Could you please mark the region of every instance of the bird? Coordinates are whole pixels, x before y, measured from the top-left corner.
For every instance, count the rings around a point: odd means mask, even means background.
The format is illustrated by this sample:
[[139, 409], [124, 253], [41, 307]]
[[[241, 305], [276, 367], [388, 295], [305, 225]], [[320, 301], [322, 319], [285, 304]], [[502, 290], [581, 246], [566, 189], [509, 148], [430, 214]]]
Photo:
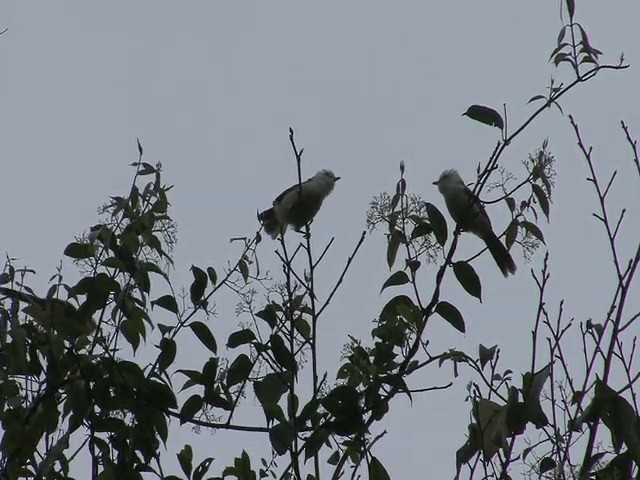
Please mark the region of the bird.
[[292, 226], [295, 230], [299, 231], [307, 224], [312, 221], [321, 207], [324, 200], [333, 190], [336, 182], [340, 179], [332, 171], [324, 169], [319, 171], [312, 177], [301, 183], [297, 183], [291, 186], [278, 195], [273, 202], [272, 207], [258, 213], [258, 219], [263, 226], [266, 233], [275, 239], [286, 231], [287, 227]]
[[512, 256], [493, 231], [490, 219], [484, 207], [477, 196], [468, 188], [459, 174], [456, 170], [445, 170], [433, 184], [437, 186], [445, 201], [449, 213], [458, 226], [463, 230], [471, 232], [483, 240], [502, 273], [506, 277], [510, 274], [514, 274], [517, 268]]

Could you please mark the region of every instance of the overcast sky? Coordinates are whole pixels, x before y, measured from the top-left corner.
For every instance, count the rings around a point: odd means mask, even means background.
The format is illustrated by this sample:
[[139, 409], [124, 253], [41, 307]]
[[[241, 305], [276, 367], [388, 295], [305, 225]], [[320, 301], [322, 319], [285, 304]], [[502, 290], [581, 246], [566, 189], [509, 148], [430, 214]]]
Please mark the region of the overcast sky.
[[[298, 144], [304, 147], [304, 176], [328, 167], [342, 177], [312, 226], [319, 249], [334, 235], [336, 241], [319, 275], [320, 294], [327, 293], [362, 231], [368, 202], [377, 193], [394, 188], [400, 159], [406, 162], [409, 188], [442, 208], [444, 203], [431, 183], [444, 168], [455, 168], [471, 182], [477, 162], [488, 159], [499, 132], [460, 116], [470, 104], [508, 105], [510, 125], [516, 126], [534, 110], [526, 100], [544, 91], [552, 75], [562, 82], [570, 78], [566, 69], [555, 70], [547, 61], [561, 26], [559, 1], [466, 0], [457, 2], [301, 1], [187, 2], [113, 0], [109, 2], [3, 0], [0, 4], [0, 27], [9, 29], [0, 39], [0, 122], [3, 208], [0, 250], [37, 270], [43, 285], [54, 272], [66, 244], [97, 220], [97, 207], [111, 195], [126, 193], [133, 171], [127, 165], [136, 159], [135, 137], [141, 138], [147, 162], [162, 161], [166, 183], [173, 184], [172, 213], [179, 226], [175, 282], [187, 283], [190, 264], [221, 268], [239, 252], [228, 238], [256, 232], [256, 210], [268, 206], [275, 195], [297, 179], [288, 139], [288, 127], [294, 127]], [[558, 174], [550, 225], [542, 224], [552, 258], [554, 302], [566, 297], [568, 317], [601, 319], [613, 288], [603, 234], [590, 213], [596, 205], [567, 118], [551, 109], [509, 148], [502, 162], [519, 174], [519, 163], [546, 138], [557, 161]], [[564, 112], [574, 114], [594, 151], [601, 173], [622, 170], [613, 206], [638, 204], [638, 186], [626, 180], [632, 164], [618, 123], [622, 120], [640, 137], [638, 1], [621, 0], [606, 2], [577, 2], [577, 18], [589, 33], [592, 44], [604, 52], [603, 60], [615, 63], [622, 51], [632, 67], [624, 72], [605, 72], [563, 100]], [[394, 478], [412, 478], [424, 471], [436, 478], [453, 477], [456, 449], [464, 442], [469, 406], [463, 402], [467, 377], [462, 377], [450, 391], [417, 397], [411, 407], [404, 398], [395, 399], [384, 425], [388, 432], [376, 451]], [[479, 259], [485, 302], [479, 305], [451, 281], [445, 283], [446, 296], [464, 312], [468, 333], [463, 337], [446, 325], [433, 331], [435, 344], [476, 350], [478, 343], [501, 345], [503, 365], [517, 371], [526, 367], [530, 327], [535, 304], [529, 268], [541, 265], [542, 250], [528, 266], [518, 254], [519, 273], [506, 281], [488, 259]], [[338, 363], [338, 355], [349, 333], [369, 342], [373, 319], [388, 297], [377, 295], [388, 274], [383, 233], [369, 237], [320, 329], [321, 359], [332, 376]], [[266, 456], [267, 440], [246, 435], [202, 434], [192, 437], [187, 430], [179, 440], [200, 445], [196, 456], [213, 455], [215, 473], [244, 448]], [[259, 251], [263, 264], [278, 273], [275, 245], [264, 241]], [[640, 237], [638, 214], [630, 217], [624, 235], [627, 246]], [[231, 332], [238, 322], [231, 314], [216, 319], [220, 332]], [[489, 210], [497, 225], [507, 217], [503, 204]], [[452, 373], [445, 370], [424, 382], [444, 382]], [[464, 236], [469, 251], [478, 246], [477, 240]], [[425, 274], [422, 285], [428, 291], [433, 274]], [[221, 306], [221, 312], [233, 312], [233, 305]], [[171, 443], [173, 453], [182, 443]]]

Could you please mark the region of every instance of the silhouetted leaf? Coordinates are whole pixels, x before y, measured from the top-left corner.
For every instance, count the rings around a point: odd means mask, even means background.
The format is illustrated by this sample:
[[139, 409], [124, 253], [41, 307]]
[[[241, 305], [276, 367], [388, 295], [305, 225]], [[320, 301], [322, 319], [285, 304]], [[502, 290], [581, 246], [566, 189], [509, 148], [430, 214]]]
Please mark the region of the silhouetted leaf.
[[505, 197], [505, 202], [507, 203], [508, 207], [512, 214], [515, 210], [516, 206], [515, 200], [511, 197]]
[[442, 247], [445, 244], [448, 236], [447, 224], [445, 219], [441, 212], [433, 204], [426, 202], [425, 206], [429, 219], [430, 224], [432, 228], [437, 241]]
[[201, 301], [207, 286], [208, 281], [208, 277], [206, 273], [198, 267], [192, 265], [191, 270], [194, 276], [194, 280], [190, 287], [190, 299], [194, 306], [199, 305]]
[[398, 249], [403, 239], [403, 235], [400, 231], [393, 229], [389, 236], [387, 251], [387, 263], [389, 268], [391, 268], [395, 262]]
[[167, 295], [162, 296], [155, 300], [151, 302], [152, 306], [156, 305], [169, 311], [177, 315], [179, 311], [177, 303], [175, 299], [172, 295], [167, 294]]
[[202, 407], [203, 401], [201, 396], [197, 394], [194, 394], [184, 403], [180, 411], [181, 419], [180, 424], [184, 424], [186, 420], [190, 420], [194, 417], [196, 413], [200, 411]]
[[548, 419], [541, 406], [541, 394], [545, 383], [549, 377], [551, 372], [550, 365], [548, 365], [532, 375], [529, 371], [523, 375], [523, 387], [522, 391], [527, 419], [533, 423], [538, 429], [549, 424]]
[[453, 263], [453, 267], [454, 273], [457, 279], [467, 293], [477, 298], [482, 302], [481, 295], [481, 283], [479, 278], [473, 267], [468, 262], [461, 261]]
[[551, 470], [555, 469], [557, 465], [554, 459], [550, 457], [545, 457], [540, 461], [539, 468], [539, 472], [541, 475]]
[[263, 406], [278, 403], [283, 394], [287, 392], [289, 388], [284, 378], [280, 375], [273, 373], [268, 374], [261, 380], [253, 382], [254, 391], [259, 401]]
[[479, 348], [479, 359], [481, 364], [481, 368], [484, 368], [488, 362], [492, 360], [494, 356], [497, 349], [497, 345], [488, 348], [481, 344], [480, 343]]
[[273, 426], [269, 431], [269, 438], [272, 446], [277, 455], [282, 455], [288, 451], [293, 440], [295, 432], [292, 426], [288, 423], [280, 423]]
[[287, 371], [295, 373], [297, 370], [297, 365], [294, 357], [292, 353], [285, 344], [285, 343], [282, 337], [276, 334], [272, 334], [270, 337], [270, 341], [272, 352], [277, 363]]
[[240, 383], [246, 380], [250, 373], [253, 366], [252, 362], [246, 354], [241, 354], [236, 358], [230, 366], [227, 372], [227, 385], [230, 386]]
[[543, 212], [549, 221], [549, 212], [550, 210], [549, 201], [543, 189], [540, 185], [536, 184], [532, 184], [533, 192]]
[[160, 348], [161, 352], [158, 358], [158, 370], [160, 374], [165, 371], [167, 367], [171, 365], [175, 359], [176, 355], [176, 342], [172, 339], [166, 338], [162, 338], [160, 342]]
[[315, 456], [318, 452], [322, 446], [327, 440], [329, 436], [329, 432], [323, 428], [319, 428], [314, 430], [306, 441], [304, 445], [305, 461]]
[[383, 465], [374, 455], [369, 462], [368, 467], [368, 474], [369, 480], [389, 480], [391, 478]]
[[455, 306], [448, 302], [444, 301], [440, 301], [435, 308], [435, 312], [441, 316], [456, 329], [461, 332], [465, 334], [465, 326], [463, 318], [460, 312]]
[[182, 470], [185, 475], [190, 478], [192, 470], [193, 452], [191, 446], [187, 444], [183, 448], [177, 455], [178, 460]]
[[500, 114], [495, 110], [489, 107], [484, 106], [480, 105], [471, 105], [463, 115], [482, 123], [490, 126], [494, 126], [502, 130], [504, 126], [503, 120]]
[[65, 256], [76, 259], [83, 259], [93, 257], [95, 253], [95, 246], [91, 244], [72, 242], [65, 247], [64, 254]]
[[414, 227], [414, 228], [411, 233], [411, 239], [415, 239], [432, 233], [433, 229], [430, 224], [426, 223], [427, 222], [423, 222], [418, 224]]
[[256, 339], [255, 335], [253, 331], [249, 329], [242, 329], [244, 330], [237, 331], [231, 334], [228, 339], [227, 344], [227, 348], [235, 348], [241, 345], [249, 343]]
[[408, 283], [410, 281], [408, 275], [403, 271], [401, 270], [394, 273], [386, 280], [381, 289], [381, 292], [387, 288], [387, 287], [401, 285]]
[[193, 480], [202, 480], [208, 471], [212, 462], [213, 462], [213, 457], [208, 457], [201, 462], [196, 468], [193, 473]]
[[514, 218], [511, 222], [507, 228], [505, 235], [505, 243], [507, 250], [511, 250], [511, 248], [515, 242], [517, 237], [518, 227], [518, 222]]
[[256, 317], [263, 319], [273, 329], [276, 325], [278, 320], [276, 307], [273, 303], [268, 305], [262, 310], [256, 313]]
[[215, 338], [208, 327], [203, 323], [199, 321], [194, 321], [189, 324], [189, 326], [194, 333], [202, 343], [206, 347], [215, 354], [217, 354], [217, 344]]
[[520, 224], [525, 230], [536, 238], [541, 242], [544, 244], [545, 243], [543, 234], [539, 227], [531, 222], [527, 221], [521, 221]]
[[209, 279], [214, 286], [216, 285], [217, 281], [217, 274], [214, 268], [212, 267], [208, 267], [207, 270], [207, 272]]
[[527, 103], [530, 103], [539, 100], [546, 100], [546, 97], [542, 95], [536, 95], [532, 97], [531, 97]]

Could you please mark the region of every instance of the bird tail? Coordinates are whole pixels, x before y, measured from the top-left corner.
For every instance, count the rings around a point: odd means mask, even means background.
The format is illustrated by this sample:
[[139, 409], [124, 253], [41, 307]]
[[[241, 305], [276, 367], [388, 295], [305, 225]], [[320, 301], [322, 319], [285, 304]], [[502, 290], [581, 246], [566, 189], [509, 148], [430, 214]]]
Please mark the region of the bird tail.
[[274, 208], [270, 208], [258, 214], [258, 219], [263, 226], [266, 233], [271, 236], [272, 239], [276, 239], [279, 234], [282, 233], [282, 227], [279, 222], [275, 213]]
[[504, 245], [495, 234], [495, 233], [491, 231], [483, 235], [482, 239], [484, 240], [488, 249], [502, 273], [506, 277], [510, 274], [514, 274], [517, 267], [511, 255]]

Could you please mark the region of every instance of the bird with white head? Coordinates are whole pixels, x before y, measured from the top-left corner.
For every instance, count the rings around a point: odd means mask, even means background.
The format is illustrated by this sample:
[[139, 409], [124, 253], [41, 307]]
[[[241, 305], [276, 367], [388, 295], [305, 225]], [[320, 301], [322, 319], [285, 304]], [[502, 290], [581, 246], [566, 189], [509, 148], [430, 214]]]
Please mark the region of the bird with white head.
[[307, 224], [313, 220], [325, 199], [333, 190], [336, 182], [340, 179], [331, 170], [320, 170], [314, 176], [299, 184], [295, 184], [283, 191], [273, 202], [272, 207], [258, 214], [258, 218], [267, 233], [274, 239], [285, 232], [289, 225], [299, 231]]
[[493, 231], [490, 219], [484, 207], [477, 196], [468, 188], [459, 174], [456, 170], [445, 170], [433, 184], [438, 186], [439, 191], [443, 196], [448, 210], [456, 224], [463, 230], [471, 232], [483, 240], [496, 263], [505, 277], [510, 274], [514, 274], [517, 268], [509, 252]]

